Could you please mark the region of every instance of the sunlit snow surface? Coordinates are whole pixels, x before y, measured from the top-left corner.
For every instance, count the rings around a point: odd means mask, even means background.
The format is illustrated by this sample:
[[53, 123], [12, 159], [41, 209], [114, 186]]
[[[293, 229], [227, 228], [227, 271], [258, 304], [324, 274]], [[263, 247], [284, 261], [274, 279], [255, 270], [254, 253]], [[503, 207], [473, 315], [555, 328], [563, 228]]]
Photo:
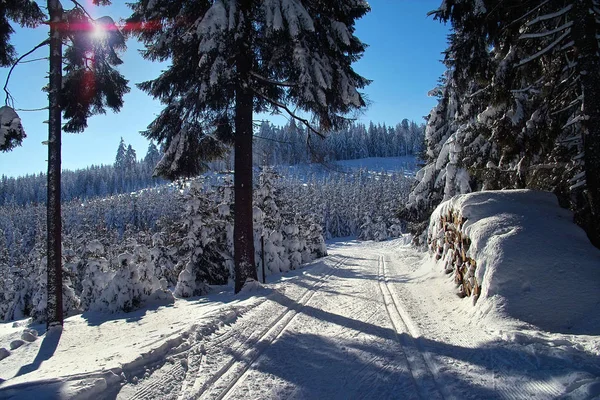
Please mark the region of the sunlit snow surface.
[[[304, 268], [278, 276], [271, 276], [266, 284], [253, 284], [252, 289], [234, 297], [231, 287], [219, 287], [209, 296], [176, 301], [173, 305], [152, 307], [125, 314], [88, 313], [67, 319], [62, 334], [43, 335], [43, 326], [36, 326], [42, 336], [15, 349], [0, 362], [0, 398], [183, 399], [207, 398], [378, 399], [442, 399], [566, 398], [583, 399], [600, 397], [600, 353], [599, 326], [586, 325], [588, 335], [541, 330], [515, 319], [503, 309], [502, 302], [481, 302], [488, 307], [487, 313], [455, 295], [452, 280], [428, 254], [406, 245], [408, 238], [378, 243], [342, 239], [328, 244], [329, 256]], [[553, 261], [566, 266], [574, 251], [588, 258], [596, 255], [597, 250], [586, 246], [571, 248], [559, 232], [580, 237], [577, 226], [566, 223], [564, 211], [535, 197], [525, 202], [525, 222], [535, 217], [526, 208], [538, 203], [547, 212], [544, 224], [520, 224], [518, 217], [504, 220], [498, 209], [517, 215], [517, 204], [503, 204], [501, 195], [495, 203], [479, 197], [484, 207], [478, 208], [475, 201], [468, 202], [473, 221], [492, 217], [495, 225], [509, 224], [564, 251], [553, 256]], [[10, 348], [11, 341], [20, 338], [26, 326], [25, 322], [0, 324], [0, 347]], [[527, 249], [495, 238], [507, 232], [487, 235], [488, 240], [506, 244], [502, 254], [522, 256]], [[493, 279], [498, 287], [509, 274], [499, 266]], [[539, 304], [540, 315], [561, 307], [558, 303]], [[548, 263], [542, 252], [533, 252], [532, 257]], [[505, 297], [515, 304], [528, 297]], [[554, 288], [559, 294], [563, 290], [559, 281]], [[578, 293], [564, 292], [564, 296], [578, 297]], [[598, 280], [597, 274], [588, 278], [591, 283]]]

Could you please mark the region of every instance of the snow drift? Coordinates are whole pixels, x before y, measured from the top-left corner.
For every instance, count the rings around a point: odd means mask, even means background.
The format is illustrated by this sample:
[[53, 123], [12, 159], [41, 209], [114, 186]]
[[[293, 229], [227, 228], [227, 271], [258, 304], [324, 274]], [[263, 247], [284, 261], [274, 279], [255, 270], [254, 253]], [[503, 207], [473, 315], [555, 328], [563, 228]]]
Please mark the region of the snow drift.
[[[481, 287], [474, 311], [482, 319], [494, 313], [518, 319], [537, 326], [544, 330], [565, 333], [598, 334], [600, 315], [597, 311], [600, 306], [600, 250], [592, 246], [583, 230], [573, 223], [572, 213], [559, 207], [556, 197], [551, 193], [526, 190], [486, 191], [457, 196], [439, 205], [431, 216], [428, 234], [429, 242], [433, 244], [443, 242], [445, 234], [442, 217], [451, 213], [463, 221], [458, 229], [471, 240], [466, 255], [477, 262], [474, 276]], [[438, 264], [445, 264], [443, 255]]]

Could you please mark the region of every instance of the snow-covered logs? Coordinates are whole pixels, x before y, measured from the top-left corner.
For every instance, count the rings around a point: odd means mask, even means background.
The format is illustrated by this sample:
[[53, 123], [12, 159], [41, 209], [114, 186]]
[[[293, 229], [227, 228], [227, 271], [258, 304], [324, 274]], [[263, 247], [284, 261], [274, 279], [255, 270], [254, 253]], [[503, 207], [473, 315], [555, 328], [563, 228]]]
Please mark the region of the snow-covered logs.
[[475, 274], [477, 266], [476, 260], [468, 256], [468, 251], [471, 244], [471, 239], [466, 235], [462, 229], [467, 219], [451, 208], [450, 209], [445, 212], [432, 215], [427, 243], [430, 251], [435, 254], [436, 260], [442, 260], [445, 273], [454, 275], [454, 281], [458, 289], [458, 295], [462, 297], [473, 296], [473, 302], [476, 302], [481, 292], [481, 285], [477, 280]]

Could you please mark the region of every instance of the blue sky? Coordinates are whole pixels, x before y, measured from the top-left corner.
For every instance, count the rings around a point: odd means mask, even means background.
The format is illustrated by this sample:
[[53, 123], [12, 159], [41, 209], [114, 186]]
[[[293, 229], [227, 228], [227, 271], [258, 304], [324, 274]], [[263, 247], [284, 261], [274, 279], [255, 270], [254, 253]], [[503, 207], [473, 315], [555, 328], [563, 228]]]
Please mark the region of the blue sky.
[[[440, 62], [446, 43], [447, 27], [426, 16], [427, 12], [439, 6], [441, 0], [371, 0], [372, 12], [357, 23], [356, 35], [369, 46], [363, 58], [354, 66], [357, 72], [374, 81], [365, 91], [371, 104], [360, 120], [394, 125], [404, 118], [420, 122], [435, 104], [435, 100], [426, 95], [435, 86], [444, 69]], [[63, 169], [83, 168], [93, 164], [113, 164], [120, 137], [135, 148], [139, 159], [145, 155], [149, 142], [140, 134], [161, 110], [161, 105], [133, 86], [136, 83], [156, 77], [165, 66], [143, 60], [137, 50], [143, 46], [131, 39], [123, 56], [124, 64], [119, 68], [130, 82], [132, 90], [125, 98], [125, 105], [119, 114], [110, 113], [90, 118], [87, 130], [81, 134], [63, 133]], [[15, 176], [46, 171], [47, 147], [41, 144], [47, 137], [47, 111], [19, 112], [27, 135], [22, 146], [8, 153], [0, 153], [0, 175]], [[15, 99], [15, 108], [29, 109], [47, 106], [47, 96], [40, 90], [46, 83], [47, 62], [39, 61], [16, 66], [8, 86]], [[17, 29], [11, 40], [19, 53], [23, 54], [47, 37], [47, 27], [34, 29]], [[93, 7], [86, 1], [93, 16], [109, 15], [115, 19], [128, 16], [130, 10], [120, 1], [115, 1], [112, 7]], [[41, 48], [28, 59], [47, 56], [47, 48]], [[9, 69], [3, 67], [0, 71], [0, 83], [4, 84]], [[62, 0], [67, 8], [69, 0]]]

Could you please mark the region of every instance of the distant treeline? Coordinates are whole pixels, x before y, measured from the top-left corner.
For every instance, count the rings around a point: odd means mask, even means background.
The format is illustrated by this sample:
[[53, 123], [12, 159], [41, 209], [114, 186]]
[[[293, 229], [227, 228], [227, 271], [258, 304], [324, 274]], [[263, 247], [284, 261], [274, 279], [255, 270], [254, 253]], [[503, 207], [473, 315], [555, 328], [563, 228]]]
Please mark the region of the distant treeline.
[[[124, 154], [119, 150], [125, 145], [122, 139], [114, 165], [93, 165], [84, 169], [80, 169], [73, 171], [65, 169], [62, 173], [62, 201], [69, 201], [77, 198], [82, 200], [130, 192], [165, 183], [167, 181], [152, 176], [154, 166], [160, 158], [160, 153], [154, 144], [150, 144], [147, 155], [141, 160], [136, 159], [135, 151], [129, 145]], [[3, 175], [0, 179], [0, 205], [24, 205], [34, 203], [45, 203], [47, 192], [47, 177], [45, 173], [40, 173], [16, 178], [10, 178]]]
[[344, 129], [329, 134], [325, 140], [313, 135], [308, 138], [308, 131], [295, 123], [290, 123], [283, 127], [274, 126], [267, 122], [262, 123], [255, 137], [254, 151], [255, 165], [290, 165], [320, 161], [332, 161], [357, 159], [371, 157], [396, 157], [420, 154], [424, 145], [424, 135], [425, 125], [405, 120], [395, 126], [389, 126], [371, 123], [367, 125], [358, 123], [350, 124]]
[[[345, 129], [330, 133], [325, 140], [309, 134], [306, 129], [292, 122], [280, 128], [264, 121], [255, 133], [254, 150], [255, 165], [291, 165], [314, 162], [344, 160], [372, 157], [395, 157], [421, 153], [424, 142], [424, 125], [405, 120], [393, 127], [372, 123], [368, 125], [357, 123], [349, 124]], [[146, 156], [138, 160], [134, 149], [121, 139], [113, 165], [92, 166], [74, 171], [64, 170], [62, 176], [62, 201], [69, 201], [76, 199], [85, 200], [130, 192], [166, 183], [164, 179], [153, 177], [154, 168], [161, 157], [161, 152], [154, 143], [150, 143]], [[40, 173], [16, 178], [4, 176], [0, 177], [0, 205], [24, 205], [34, 203], [46, 203], [46, 173]], [[213, 163], [212, 168], [219, 170], [232, 168], [232, 155], [222, 162]]]

